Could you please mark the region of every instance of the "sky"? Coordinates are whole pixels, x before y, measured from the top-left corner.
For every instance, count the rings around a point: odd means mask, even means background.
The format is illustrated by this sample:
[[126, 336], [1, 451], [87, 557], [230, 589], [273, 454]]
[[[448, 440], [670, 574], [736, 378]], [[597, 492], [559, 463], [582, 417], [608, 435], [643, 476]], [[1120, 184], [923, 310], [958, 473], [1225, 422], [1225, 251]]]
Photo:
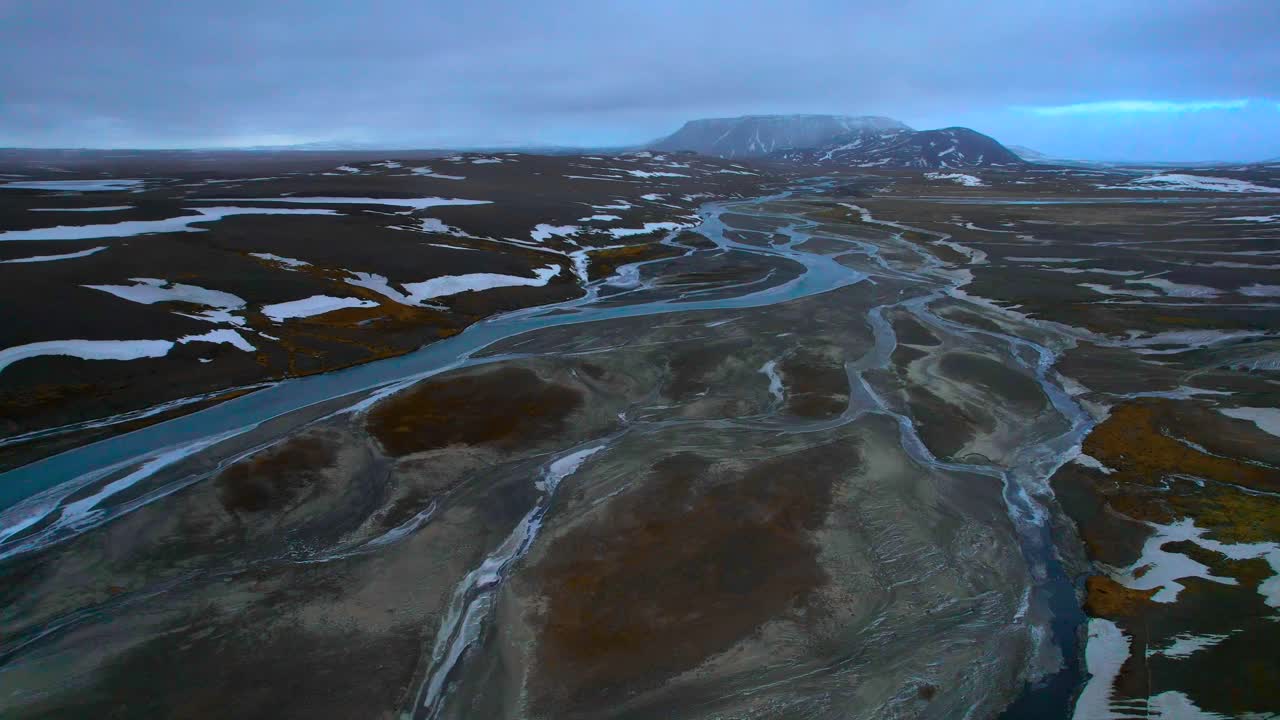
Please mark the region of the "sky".
[[641, 143], [671, 133], [687, 119], [773, 113], [879, 114], [894, 117], [920, 129], [960, 125], [1057, 157], [1102, 160], [1256, 160], [1280, 156], [1280, 0], [809, 0], [770, 1], [629, 0], [217, 0], [0, 0], [0, 147], [219, 147], [329, 143], [405, 148], [538, 145], [611, 146]]

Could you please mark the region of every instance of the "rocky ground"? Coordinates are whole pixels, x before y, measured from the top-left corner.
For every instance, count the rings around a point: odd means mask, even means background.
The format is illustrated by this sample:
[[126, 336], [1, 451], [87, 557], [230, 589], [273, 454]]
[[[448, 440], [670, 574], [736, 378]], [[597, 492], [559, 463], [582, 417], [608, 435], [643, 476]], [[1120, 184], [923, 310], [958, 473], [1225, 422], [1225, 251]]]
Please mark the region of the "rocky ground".
[[[246, 222], [227, 257], [270, 273], [259, 288], [155, 269], [65, 280], [65, 288], [155, 276], [244, 298], [223, 328], [283, 355], [244, 384], [316, 357], [283, 347], [292, 332], [333, 338], [329, 317], [364, 311], [379, 322], [344, 326], [363, 343], [391, 343], [394, 312], [431, 313], [467, 324], [493, 312], [575, 298], [514, 320], [521, 329], [465, 352], [463, 365], [293, 411], [175, 460], [148, 459], [93, 477], [22, 527], [6, 526], [0, 595], [0, 707], [6, 717], [525, 717], [543, 718], [908, 717], [1255, 717], [1277, 712], [1278, 665], [1268, 643], [1280, 601], [1276, 300], [1280, 194], [1168, 189], [1155, 173], [1052, 169], [934, 174], [883, 170], [816, 182], [791, 176], [794, 195], [716, 206], [688, 220], [702, 193], [737, 194], [785, 173], [677, 157], [516, 159], [478, 164], [430, 158], [432, 173], [458, 175], [539, 172], [598, 164], [584, 175], [668, 172], [692, 176], [577, 181], [608, 188], [572, 213], [512, 217], [495, 211], [520, 193], [395, 190], [405, 169], [374, 164], [312, 171], [309, 189], [240, 186], [234, 197], [355, 195], [344, 183], [367, 182], [380, 196], [491, 199], [495, 205], [407, 208], [321, 205], [339, 217], [239, 217], [220, 220], [203, 233], [132, 237], [129, 244], [209, 242]], [[428, 242], [471, 247], [491, 264], [434, 270], [430, 277], [485, 272], [531, 277], [539, 263], [556, 263], [562, 273], [526, 297], [448, 296], [441, 309], [414, 307], [349, 281], [359, 272], [383, 275], [400, 296], [440, 265], [387, 262], [379, 231], [430, 254]], [[80, 367], [167, 363], [138, 373], [174, 372], [178, 350], [154, 361], [27, 359], [0, 372], [30, 383]], [[326, 291], [377, 303], [273, 324], [261, 307]], [[313, 242], [273, 224], [320, 223], [367, 225], [369, 242]], [[614, 238], [607, 227], [644, 229], [644, 222], [688, 222], [693, 228]], [[595, 231], [529, 233], [576, 223], [588, 213], [618, 215]], [[389, 227], [427, 218], [460, 230], [446, 237]], [[125, 308], [195, 311], [84, 291]], [[86, 258], [3, 267], [59, 266], [122, 252], [121, 239]], [[1265, 169], [1226, 177], [1266, 187]], [[306, 261], [307, 267], [249, 256], [253, 251]], [[139, 338], [167, 336], [138, 317]], [[52, 199], [99, 204], [98, 193]], [[294, 292], [267, 295], [277, 277]], [[85, 403], [62, 422], [92, 417]], [[475, 336], [480, 324], [433, 347]]]

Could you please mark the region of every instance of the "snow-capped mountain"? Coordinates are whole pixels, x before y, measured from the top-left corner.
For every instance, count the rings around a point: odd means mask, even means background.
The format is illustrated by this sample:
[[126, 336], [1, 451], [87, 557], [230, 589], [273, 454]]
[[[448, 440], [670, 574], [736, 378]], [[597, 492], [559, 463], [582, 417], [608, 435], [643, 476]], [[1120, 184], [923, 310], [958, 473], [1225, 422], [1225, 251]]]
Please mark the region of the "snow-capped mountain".
[[918, 131], [903, 129], [882, 131], [860, 130], [819, 148], [785, 151], [773, 155], [778, 159], [808, 165], [843, 167], [902, 167], [935, 169], [981, 167], [997, 165], [1026, 165], [1024, 160], [994, 139], [967, 128], [952, 127], [938, 130]]
[[753, 115], [731, 118], [700, 119], [688, 122], [674, 134], [650, 144], [649, 149], [670, 151], [689, 150], [723, 158], [738, 158], [761, 157], [787, 150], [822, 147], [840, 137], [863, 132], [877, 133], [911, 131], [905, 124], [891, 118], [874, 116], [802, 115]]

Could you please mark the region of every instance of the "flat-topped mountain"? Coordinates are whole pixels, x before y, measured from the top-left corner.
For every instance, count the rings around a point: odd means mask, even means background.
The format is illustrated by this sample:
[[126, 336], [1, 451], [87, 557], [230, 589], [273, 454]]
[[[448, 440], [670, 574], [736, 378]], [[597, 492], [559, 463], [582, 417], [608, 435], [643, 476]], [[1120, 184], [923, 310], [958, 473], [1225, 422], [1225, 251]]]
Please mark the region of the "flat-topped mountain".
[[688, 122], [677, 132], [650, 145], [650, 149], [674, 151], [685, 150], [725, 158], [764, 158], [808, 165], [851, 167], [955, 168], [1026, 164], [1025, 160], [992, 138], [967, 128], [953, 127], [936, 130], [917, 131], [895, 119], [879, 116], [801, 115], [752, 115], [733, 118], [700, 119]]
[[891, 118], [876, 116], [806, 115], [751, 115], [732, 118], [699, 119], [688, 122], [675, 133], [651, 144], [650, 149], [671, 151], [688, 150], [724, 158], [762, 157], [779, 151], [820, 147], [852, 132], [910, 131], [905, 124]]

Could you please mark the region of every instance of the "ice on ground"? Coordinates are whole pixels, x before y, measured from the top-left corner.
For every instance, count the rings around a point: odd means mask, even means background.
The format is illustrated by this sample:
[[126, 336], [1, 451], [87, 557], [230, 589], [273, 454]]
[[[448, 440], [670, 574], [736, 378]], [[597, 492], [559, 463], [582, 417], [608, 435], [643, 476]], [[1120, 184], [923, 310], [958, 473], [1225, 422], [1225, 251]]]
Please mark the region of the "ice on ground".
[[537, 224], [530, 234], [533, 240], [540, 242], [544, 242], [554, 236], [563, 237], [568, 237], [576, 234], [581, 231], [581, 227], [574, 225], [555, 226], [547, 224]]
[[48, 255], [35, 256], [5, 260], [0, 260], [0, 264], [17, 263], [22, 263], [45, 262], [79, 258], [86, 257], [106, 249], [106, 246], [99, 246], [85, 250], [71, 253]]
[[1244, 216], [1221, 218], [1216, 219], [1220, 221], [1227, 221], [1246, 222], [1261, 223], [1280, 222], [1280, 215], [1271, 215], [1267, 216]]
[[649, 193], [641, 196], [641, 199], [648, 201], [661, 201], [665, 199], [665, 195], [657, 193]]
[[1280, 188], [1259, 185], [1239, 179], [1171, 173], [1153, 175], [1136, 179], [1125, 185], [1098, 185], [1100, 189], [1173, 191], [1201, 191], [1243, 193], [1280, 193]]
[[287, 267], [294, 268], [302, 267], [311, 265], [311, 263], [296, 259], [277, 255], [272, 253], [259, 252], [257, 253], [249, 253], [250, 256], [276, 263]]
[[1234, 633], [1197, 635], [1186, 633], [1181, 633], [1174, 636], [1173, 641], [1166, 647], [1156, 650], [1153, 654], [1179, 659], [1187, 657], [1200, 650], [1215, 646], [1230, 637]]
[[216, 202], [259, 202], [334, 205], [357, 205], [364, 204], [402, 207], [418, 210], [439, 206], [462, 206], [492, 204], [493, 201], [435, 197], [415, 198], [381, 198], [359, 197], [317, 196], [263, 198], [207, 199]]
[[492, 273], [478, 273], [455, 276], [444, 276], [417, 283], [403, 283], [411, 304], [420, 304], [427, 300], [461, 293], [487, 290], [493, 288], [523, 286], [540, 287], [546, 285], [550, 279], [557, 276], [561, 269], [558, 264], [535, 269], [533, 278]]
[[94, 340], [74, 339], [38, 342], [7, 348], [0, 350], [0, 372], [16, 361], [39, 356], [69, 356], [87, 360], [127, 360], [162, 357], [168, 353], [173, 346], [173, 342], [166, 340]]
[[769, 360], [758, 370], [768, 378], [768, 391], [778, 405], [785, 401], [783, 380], [777, 371], [777, 360]]
[[1239, 288], [1238, 292], [1244, 295], [1254, 297], [1280, 297], [1280, 285], [1255, 284]]
[[930, 172], [925, 174], [925, 177], [931, 180], [941, 180], [954, 182], [964, 186], [975, 187], [985, 186], [985, 183], [979, 178], [975, 176], [961, 173], [948, 173]]
[[418, 167], [410, 168], [410, 173], [417, 176], [428, 177], [439, 179], [456, 180], [466, 180], [465, 176], [451, 175], [436, 173], [429, 167]]
[[419, 232], [445, 234], [456, 237], [479, 239], [483, 239], [466, 232], [459, 228], [447, 224], [437, 218], [422, 218], [417, 229]]
[[1055, 272], [1071, 274], [1100, 274], [1118, 276], [1125, 276], [1140, 275], [1144, 271], [1136, 270], [1115, 270], [1096, 268], [1079, 268], [1072, 267], [1068, 268], [1045, 268], [1041, 271]]
[[28, 181], [13, 181], [0, 183], [0, 189], [28, 189], [58, 191], [85, 192], [96, 192], [125, 191], [137, 188], [143, 185], [145, 181], [140, 179], [127, 179], [93, 180], [84, 180]]
[[360, 308], [377, 307], [377, 302], [351, 297], [335, 297], [323, 295], [316, 295], [307, 298], [264, 306], [261, 311], [264, 315], [273, 321], [280, 322], [287, 319], [309, 317], [347, 308]]
[[344, 165], [336, 168], [338, 171], [354, 174], [358, 174], [362, 171], [360, 169], [352, 166]]
[[220, 309], [212, 309], [194, 313], [187, 313], [177, 312], [178, 315], [206, 322], [217, 324], [230, 324], [238, 326], [244, 326], [246, 322], [245, 318], [234, 314], [226, 310]]
[[620, 172], [624, 172], [635, 177], [643, 178], [666, 177], [690, 177], [686, 174], [676, 173], [661, 171], [627, 170], [614, 170]]
[[1273, 575], [1259, 584], [1258, 591], [1269, 606], [1280, 608], [1280, 542], [1229, 544], [1203, 537], [1207, 529], [1196, 527], [1192, 518], [1184, 518], [1168, 525], [1146, 523], [1156, 532], [1145, 541], [1141, 556], [1129, 567], [1119, 571], [1115, 578], [1121, 584], [1133, 589], [1144, 590], [1158, 589], [1151, 600], [1164, 603], [1175, 602], [1183, 586], [1176, 581], [1185, 578], [1196, 577], [1227, 585], [1239, 585], [1234, 578], [1213, 576], [1206, 566], [1184, 555], [1163, 550], [1162, 546], [1169, 542], [1189, 541], [1207, 550], [1219, 553], [1233, 560], [1262, 558], [1270, 565]]
[[1236, 408], [1219, 408], [1219, 412], [1231, 418], [1251, 421], [1263, 431], [1275, 436], [1280, 436], [1280, 409], [1260, 407], [1240, 407]]
[[[1192, 349], [1207, 347], [1254, 338], [1269, 336], [1267, 332], [1244, 330], [1229, 331], [1217, 330], [1201, 330], [1167, 331], [1144, 335], [1140, 331], [1130, 330], [1126, 339], [1119, 344], [1123, 346], [1137, 348], [1139, 353], [1148, 354], [1172, 354]], [[1166, 346], [1170, 349], [1150, 349], [1158, 346]]]
[[134, 236], [146, 234], [177, 232], [205, 232], [205, 228], [191, 227], [197, 223], [214, 222], [234, 215], [337, 215], [337, 211], [326, 209], [264, 208], [219, 206], [204, 208], [188, 208], [199, 214], [158, 220], [138, 221], [124, 221], [119, 223], [76, 226], [61, 226], [28, 230], [0, 231], [0, 241], [27, 240], [75, 240]]
[[1002, 260], [1016, 262], [1056, 263], [1068, 263], [1083, 262], [1089, 258], [1052, 257], [1038, 256], [1006, 256]]
[[490, 157], [488, 158], [477, 158], [470, 160], [471, 164], [479, 165], [482, 164], [492, 164], [506, 162], [504, 159]]
[[251, 344], [236, 331], [232, 329], [219, 329], [196, 335], [187, 335], [178, 339], [178, 343], [185, 344], [192, 342], [203, 342], [219, 344], [229, 344], [243, 351], [250, 352], [255, 351], [256, 347]]
[[[1202, 710], [1186, 695], [1177, 691], [1166, 691], [1148, 698], [1146, 712], [1137, 717], [1148, 718], [1152, 720], [1228, 720], [1227, 716]], [[1251, 716], [1240, 716], [1260, 719], [1268, 716]]]
[[1154, 291], [1135, 289], [1127, 290], [1096, 283], [1079, 283], [1078, 286], [1091, 290], [1100, 294], [1109, 295], [1116, 295], [1136, 297], [1161, 297], [1160, 293]]
[[660, 231], [673, 231], [694, 226], [691, 224], [680, 223], [674, 222], [652, 222], [644, 224], [643, 228], [613, 228], [608, 231], [613, 237], [617, 238], [640, 235], [645, 235]]
[[1130, 716], [1113, 712], [1112, 698], [1115, 681], [1123, 665], [1129, 656], [1130, 644], [1129, 639], [1113, 621], [1092, 617], [1088, 622], [1088, 635], [1085, 651], [1085, 661], [1089, 677], [1076, 703], [1072, 720], [1103, 720]]
[[1083, 452], [1078, 452], [1071, 460], [1077, 464], [1096, 470], [1105, 474], [1112, 474], [1116, 471], [1095, 458]]
[[345, 278], [345, 282], [351, 285], [374, 291], [398, 303], [406, 305], [417, 305], [406, 294], [393, 288], [386, 277], [378, 274], [363, 272], [352, 272], [350, 277]]
[[1220, 291], [1215, 288], [1205, 286], [1176, 283], [1162, 278], [1125, 279], [1125, 284], [1141, 284], [1150, 285], [1158, 288], [1166, 295], [1172, 297], [1186, 297], [1213, 298], [1219, 295]]
[[134, 208], [130, 205], [124, 205], [120, 206], [110, 206], [77, 208], [31, 208], [30, 211], [35, 212], [109, 212], [127, 210]]
[[618, 199], [613, 202], [613, 204], [603, 205], [592, 205], [591, 207], [595, 210], [624, 210], [633, 208], [635, 206], [625, 200]]
[[623, 219], [620, 216], [608, 214], [597, 214], [586, 217], [579, 218], [579, 222], [584, 222], [599, 221], [603, 222], [616, 221]]
[[164, 302], [183, 302], [227, 310], [241, 308], [246, 302], [233, 294], [192, 285], [170, 283], [166, 280], [153, 278], [131, 278], [135, 285], [85, 285], [85, 287], [108, 293], [129, 301], [145, 304]]

